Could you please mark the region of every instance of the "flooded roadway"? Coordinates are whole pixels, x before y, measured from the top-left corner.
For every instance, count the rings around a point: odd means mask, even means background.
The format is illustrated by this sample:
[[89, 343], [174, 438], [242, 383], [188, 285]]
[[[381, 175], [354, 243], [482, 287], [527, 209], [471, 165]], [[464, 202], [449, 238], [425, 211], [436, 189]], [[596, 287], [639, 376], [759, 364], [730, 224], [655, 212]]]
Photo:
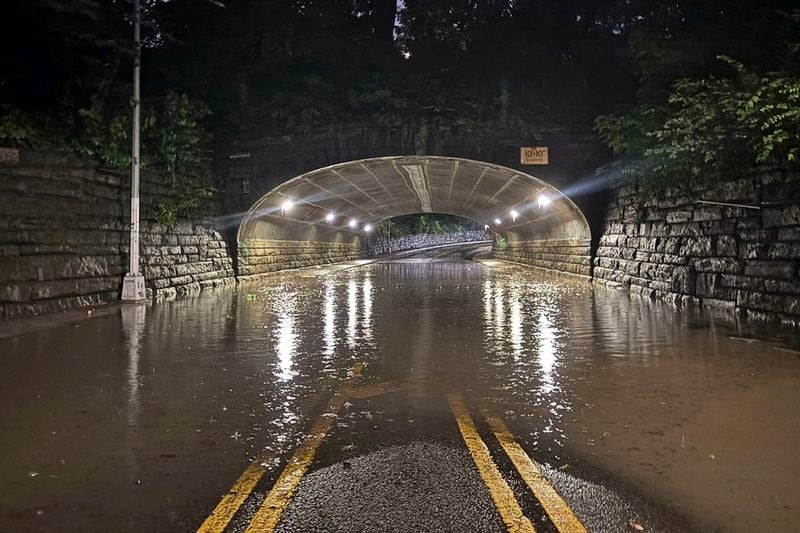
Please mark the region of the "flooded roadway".
[[[188, 531], [198, 529], [245, 472], [259, 472], [232, 516], [227, 530], [244, 530], [253, 522], [281, 475], [308, 450], [308, 433], [324, 429], [277, 524], [282, 531], [492, 531], [506, 528], [494, 496], [503, 484], [537, 531], [556, 531], [558, 525], [529, 490], [490, 422], [494, 415], [589, 531], [796, 531], [800, 513], [800, 453], [800, 339], [791, 331], [754, 327], [628, 297], [618, 292], [504, 263], [451, 261], [376, 263], [342, 271], [332, 267], [289, 273], [156, 306], [125, 306], [69, 323], [0, 334], [0, 531]], [[488, 481], [470, 444], [481, 440], [502, 480]], [[464, 420], [473, 422], [478, 441], [466, 438]]]

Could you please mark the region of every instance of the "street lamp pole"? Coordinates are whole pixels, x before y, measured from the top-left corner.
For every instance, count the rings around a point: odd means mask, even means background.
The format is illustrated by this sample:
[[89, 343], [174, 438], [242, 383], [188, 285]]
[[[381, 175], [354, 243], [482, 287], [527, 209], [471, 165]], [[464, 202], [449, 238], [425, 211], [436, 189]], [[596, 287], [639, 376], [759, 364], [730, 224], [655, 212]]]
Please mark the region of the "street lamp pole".
[[134, 50], [133, 83], [132, 168], [131, 182], [130, 233], [129, 268], [123, 282], [122, 301], [136, 301], [145, 299], [145, 293], [144, 278], [139, 269], [139, 194], [140, 172], [140, 115], [141, 99], [140, 88], [141, 66], [141, 9], [140, 0], [134, 0]]

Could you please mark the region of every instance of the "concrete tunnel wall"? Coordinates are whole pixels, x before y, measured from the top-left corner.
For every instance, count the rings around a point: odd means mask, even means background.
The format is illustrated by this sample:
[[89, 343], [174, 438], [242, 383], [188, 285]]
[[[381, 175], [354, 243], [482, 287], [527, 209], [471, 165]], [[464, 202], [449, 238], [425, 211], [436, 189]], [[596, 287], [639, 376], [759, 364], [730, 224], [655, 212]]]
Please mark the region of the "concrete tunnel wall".
[[[486, 224], [508, 240], [508, 249], [498, 252], [498, 256], [513, 261], [576, 274], [590, 275], [590, 228], [584, 215], [571, 199], [549, 184], [531, 175], [506, 167], [474, 160], [439, 156], [392, 156], [344, 162], [302, 174], [280, 185], [260, 198], [248, 212], [238, 230], [239, 272], [241, 276], [256, 275], [284, 269], [348, 260], [359, 257], [363, 226], [401, 215], [428, 212], [458, 215]], [[553, 202], [547, 206], [539, 206], [538, 199], [542, 194]], [[357, 230], [348, 226], [350, 220], [358, 221]], [[287, 201], [293, 205], [290, 210], [281, 209]], [[331, 222], [325, 220], [329, 213], [336, 215]], [[510, 214], [513, 209], [519, 214], [513, 221]]]

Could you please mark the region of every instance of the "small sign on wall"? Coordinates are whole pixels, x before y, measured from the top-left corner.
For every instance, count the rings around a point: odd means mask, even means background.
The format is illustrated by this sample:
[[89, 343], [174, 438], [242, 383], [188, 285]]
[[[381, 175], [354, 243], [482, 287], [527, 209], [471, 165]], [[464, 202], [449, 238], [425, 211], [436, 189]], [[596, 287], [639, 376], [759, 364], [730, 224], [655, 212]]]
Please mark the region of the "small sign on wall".
[[520, 160], [522, 165], [549, 165], [549, 158], [548, 147], [520, 147]]
[[0, 147], [0, 164], [15, 164], [19, 163], [19, 153], [18, 149], [14, 148], [4, 148]]

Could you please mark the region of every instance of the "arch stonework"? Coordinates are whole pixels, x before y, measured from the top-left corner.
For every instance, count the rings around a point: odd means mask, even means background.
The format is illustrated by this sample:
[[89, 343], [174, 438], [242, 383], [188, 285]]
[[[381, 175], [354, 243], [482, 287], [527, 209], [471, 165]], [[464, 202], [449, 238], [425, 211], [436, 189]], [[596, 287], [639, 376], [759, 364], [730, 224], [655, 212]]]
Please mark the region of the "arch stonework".
[[[509, 247], [496, 254], [509, 260], [577, 274], [589, 275], [591, 232], [585, 216], [572, 200], [551, 185], [529, 174], [496, 164], [455, 157], [407, 155], [371, 158], [341, 163], [307, 172], [281, 184], [263, 196], [249, 209], [238, 230], [239, 272], [243, 276], [260, 274], [283, 269], [359, 258], [363, 226], [404, 214], [432, 212], [458, 215], [489, 225], [492, 230], [506, 238]], [[539, 204], [540, 196], [552, 202], [544, 207]], [[351, 220], [358, 224], [357, 230], [349, 226]], [[332, 213], [334, 220], [325, 220]], [[292, 208], [284, 209], [288, 201]]]

